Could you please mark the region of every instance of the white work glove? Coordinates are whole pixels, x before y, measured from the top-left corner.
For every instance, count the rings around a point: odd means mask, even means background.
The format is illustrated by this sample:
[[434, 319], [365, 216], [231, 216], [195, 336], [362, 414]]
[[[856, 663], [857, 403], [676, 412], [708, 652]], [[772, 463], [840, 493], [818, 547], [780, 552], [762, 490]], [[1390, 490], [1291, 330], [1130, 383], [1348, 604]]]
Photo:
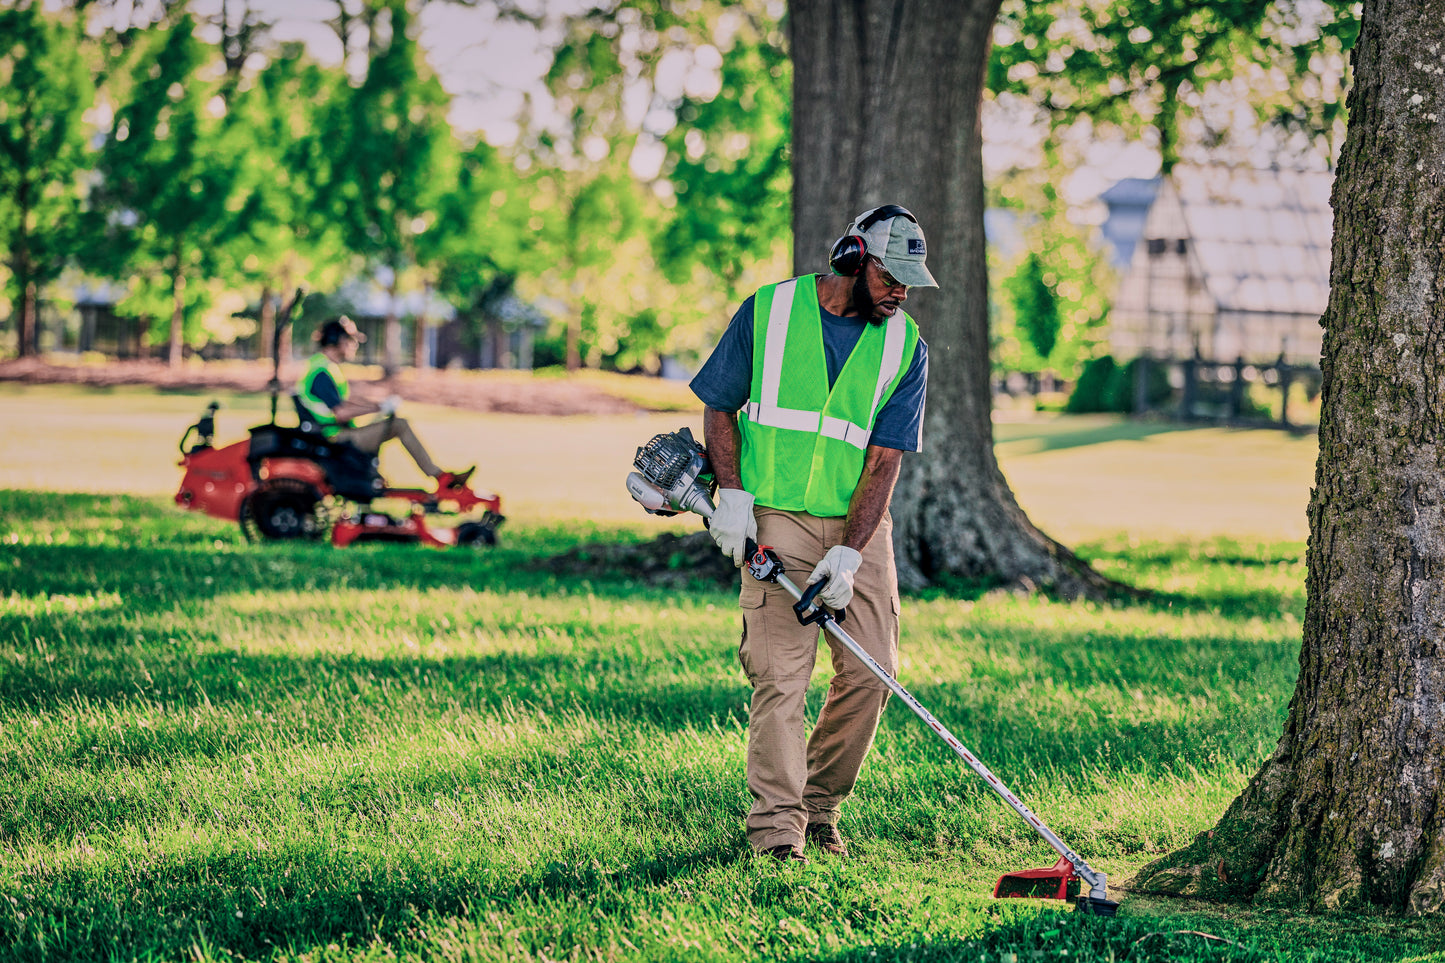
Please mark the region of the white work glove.
[[379, 407], [380, 413], [386, 416], [394, 415], [400, 407], [401, 401], [398, 395], [393, 394], [387, 396], [381, 403]]
[[718, 490], [718, 503], [710, 519], [709, 533], [722, 552], [733, 559], [735, 566], [741, 568], [746, 560], [746, 543], [749, 538], [756, 540], [757, 526], [753, 511], [755, 496], [741, 489], [723, 488]]
[[822, 604], [835, 611], [846, 607], [852, 599], [855, 576], [861, 563], [861, 553], [842, 544], [829, 549], [810, 575], [806, 584], [813, 585], [826, 577], [828, 581], [816, 597]]

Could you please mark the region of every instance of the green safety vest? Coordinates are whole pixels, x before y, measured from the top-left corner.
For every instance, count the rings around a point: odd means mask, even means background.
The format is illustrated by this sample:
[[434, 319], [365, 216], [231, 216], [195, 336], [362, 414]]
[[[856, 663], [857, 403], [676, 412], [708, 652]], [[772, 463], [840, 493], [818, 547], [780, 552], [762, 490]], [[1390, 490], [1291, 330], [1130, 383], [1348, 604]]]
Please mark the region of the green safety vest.
[[900, 309], [883, 324], [868, 324], [830, 390], [824, 350], [815, 274], [760, 288], [755, 296], [753, 366], [749, 404], [738, 414], [742, 443], [740, 466], [742, 484], [759, 505], [825, 517], [844, 516], [861, 475], [875, 419], [904, 376], [917, 344], [918, 330], [913, 320]]
[[332, 437], [338, 433], [342, 426], [328, 405], [312, 393], [313, 382], [318, 374], [324, 371], [329, 374], [335, 384], [343, 403], [349, 394], [349, 385], [341, 367], [319, 351], [309, 359], [307, 369], [298, 386], [298, 396], [302, 403], [311, 414], [317, 425], [325, 436]]

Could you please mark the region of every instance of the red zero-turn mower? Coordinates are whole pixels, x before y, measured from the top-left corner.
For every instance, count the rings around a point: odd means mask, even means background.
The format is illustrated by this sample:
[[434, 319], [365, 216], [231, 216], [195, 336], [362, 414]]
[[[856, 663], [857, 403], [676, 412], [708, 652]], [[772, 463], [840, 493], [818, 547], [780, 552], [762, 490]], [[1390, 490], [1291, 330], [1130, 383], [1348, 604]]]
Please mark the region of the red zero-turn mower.
[[[293, 394], [300, 424], [295, 428], [276, 425], [280, 334], [300, 295], [299, 291], [277, 324], [273, 352], [277, 362], [271, 384], [271, 422], [249, 429], [250, 438], [217, 449], [213, 444], [217, 401], [183, 435], [180, 446], [185, 473], [174, 500], [183, 507], [238, 522], [247, 540], [318, 540], [329, 532], [333, 545], [344, 546], [360, 541], [418, 542], [437, 547], [494, 545], [498, 526], [503, 522], [499, 496], [463, 485], [440, 492], [388, 487], [379, 473], [376, 458], [353, 445], [321, 435]], [[406, 512], [396, 515], [373, 509], [373, 502], [384, 499], [406, 503]], [[458, 524], [434, 525], [431, 517], [461, 518]], [[194, 433], [197, 443], [186, 448]]]

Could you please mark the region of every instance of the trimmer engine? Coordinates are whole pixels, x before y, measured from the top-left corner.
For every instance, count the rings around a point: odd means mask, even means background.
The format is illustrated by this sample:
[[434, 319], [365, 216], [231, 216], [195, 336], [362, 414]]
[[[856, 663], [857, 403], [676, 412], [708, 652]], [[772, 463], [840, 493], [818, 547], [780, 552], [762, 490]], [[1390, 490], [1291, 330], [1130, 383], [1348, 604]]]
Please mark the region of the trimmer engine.
[[668, 516], [683, 512], [694, 512], [710, 518], [713, 508], [711, 496], [717, 486], [705, 450], [694, 438], [687, 427], [676, 432], [660, 434], [638, 449], [634, 461], [635, 471], [627, 476], [627, 490], [649, 513]]

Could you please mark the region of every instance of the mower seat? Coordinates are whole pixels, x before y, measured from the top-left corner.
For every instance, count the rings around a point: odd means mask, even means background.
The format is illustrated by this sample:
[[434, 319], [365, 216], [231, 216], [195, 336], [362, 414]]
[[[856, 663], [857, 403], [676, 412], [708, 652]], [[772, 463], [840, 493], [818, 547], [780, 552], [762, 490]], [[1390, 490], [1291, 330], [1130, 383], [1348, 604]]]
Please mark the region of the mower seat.
[[312, 460], [322, 467], [334, 493], [349, 500], [365, 503], [379, 496], [386, 486], [378, 470], [378, 458], [347, 441], [328, 438], [315, 429], [314, 422], [298, 428], [289, 428], [273, 424], [261, 425], [250, 429], [251, 438], [247, 456], [254, 476], [259, 480], [261, 462], [266, 458], [291, 457]]

